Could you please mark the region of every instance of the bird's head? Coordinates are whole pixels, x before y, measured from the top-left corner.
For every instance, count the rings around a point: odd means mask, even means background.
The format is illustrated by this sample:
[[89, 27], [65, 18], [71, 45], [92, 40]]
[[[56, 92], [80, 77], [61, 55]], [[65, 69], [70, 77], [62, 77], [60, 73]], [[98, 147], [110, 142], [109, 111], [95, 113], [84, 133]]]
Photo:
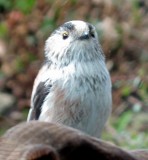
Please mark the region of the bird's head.
[[102, 51], [98, 41], [98, 38], [96, 30], [94, 26], [89, 23], [83, 21], [75, 20], [76, 21], [71, 21], [67, 22], [62, 25], [52, 33], [50, 37], [47, 39], [45, 49], [45, 55], [49, 60], [54, 61], [62, 61], [62, 59], [64, 59], [68, 61], [76, 60], [77, 62], [78, 60], [82, 61], [86, 59], [90, 60], [93, 58], [97, 58], [94, 56], [102, 55]]

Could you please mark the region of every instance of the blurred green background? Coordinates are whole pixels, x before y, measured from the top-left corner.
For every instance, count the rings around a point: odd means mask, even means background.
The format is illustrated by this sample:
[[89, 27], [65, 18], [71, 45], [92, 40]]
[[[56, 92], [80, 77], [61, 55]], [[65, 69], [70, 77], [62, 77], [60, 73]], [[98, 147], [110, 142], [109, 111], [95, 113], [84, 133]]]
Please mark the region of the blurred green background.
[[102, 138], [111, 141], [116, 144], [125, 148], [148, 148], [148, 1], [146, 0], [62, 0], [0, 0], [0, 134], [4, 134], [5, 130], [18, 123], [26, 120], [30, 103], [30, 98], [33, 82], [43, 60], [44, 54], [44, 44], [46, 39], [55, 28], [67, 21], [77, 19], [87, 21], [91, 23], [96, 27], [102, 47], [106, 56], [106, 62], [111, 75], [113, 86], [113, 111], [110, 119], [104, 131]]

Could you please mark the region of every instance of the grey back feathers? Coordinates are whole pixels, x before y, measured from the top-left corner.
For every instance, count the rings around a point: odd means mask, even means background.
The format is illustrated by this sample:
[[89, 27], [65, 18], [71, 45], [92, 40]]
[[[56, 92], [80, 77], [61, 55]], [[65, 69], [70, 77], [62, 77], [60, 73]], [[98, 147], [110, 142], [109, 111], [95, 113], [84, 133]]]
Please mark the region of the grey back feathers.
[[36, 120], [53, 122], [60, 123], [76, 128], [93, 136], [100, 137], [103, 128], [110, 114], [111, 110], [112, 99], [111, 92], [111, 82], [109, 74], [105, 64], [105, 60], [103, 52], [99, 44], [97, 34], [94, 27], [90, 24], [82, 21], [71, 21], [66, 23], [61, 26], [51, 34], [51, 36], [47, 39], [45, 47], [45, 62], [38, 74], [35, 80], [32, 93], [31, 104], [31, 108], [28, 116], [28, 120], [36, 119]]

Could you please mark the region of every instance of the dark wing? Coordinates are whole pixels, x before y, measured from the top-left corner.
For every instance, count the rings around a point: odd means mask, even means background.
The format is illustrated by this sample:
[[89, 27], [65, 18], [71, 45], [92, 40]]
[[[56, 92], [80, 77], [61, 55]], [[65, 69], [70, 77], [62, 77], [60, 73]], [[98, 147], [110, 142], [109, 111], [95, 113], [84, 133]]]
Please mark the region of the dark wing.
[[40, 82], [37, 87], [35, 92], [34, 97], [32, 97], [33, 106], [32, 107], [30, 110], [30, 112], [28, 116], [28, 120], [37, 120], [39, 117], [41, 112], [41, 108], [45, 98], [50, 91], [51, 85], [45, 86], [45, 82]]

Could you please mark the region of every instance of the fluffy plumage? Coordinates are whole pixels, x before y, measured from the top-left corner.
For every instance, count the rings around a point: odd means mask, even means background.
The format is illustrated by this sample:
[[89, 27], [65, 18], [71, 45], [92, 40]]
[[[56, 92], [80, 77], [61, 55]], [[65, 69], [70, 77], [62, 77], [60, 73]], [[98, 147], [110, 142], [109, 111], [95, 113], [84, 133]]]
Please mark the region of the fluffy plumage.
[[112, 98], [111, 93], [111, 83], [110, 76], [106, 67], [104, 55], [98, 40], [97, 34], [95, 28], [91, 24], [81, 21], [71, 21], [66, 23], [61, 26], [51, 34], [51, 36], [47, 39], [45, 47], [45, 61], [36, 78], [34, 83], [31, 101], [31, 108], [28, 116], [28, 120], [36, 120], [54, 122], [61, 123], [73, 127], [89, 134], [93, 136], [100, 137], [103, 128], [108, 118], [111, 111]]

